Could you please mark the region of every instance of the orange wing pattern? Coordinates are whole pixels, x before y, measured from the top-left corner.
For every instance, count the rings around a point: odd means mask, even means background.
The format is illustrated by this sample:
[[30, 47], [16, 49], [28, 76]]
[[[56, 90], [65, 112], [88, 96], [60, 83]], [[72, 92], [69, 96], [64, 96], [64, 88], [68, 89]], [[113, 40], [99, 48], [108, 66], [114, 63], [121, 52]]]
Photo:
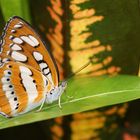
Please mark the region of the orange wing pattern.
[[29, 24], [22, 19], [16, 16], [11, 18], [4, 29], [3, 35], [2, 36], [3, 40], [1, 42], [1, 46], [2, 46], [0, 55], [4, 62], [7, 61], [7, 58], [24, 63], [30, 65], [36, 69], [40, 71], [47, 77], [48, 77], [54, 86], [58, 86], [59, 79], [58, 76], [57, 67], [56, 67], [53, 59], [48, 50], [46, 50], [44, 42], [41, 40], [39, 36]]
[[33, 109], [41, 104], [44, 99], [46, 94], [46, 90], [49, 91], [47, 88], [49, 85], [49, 80], [37, 70], [27, 65], [17, 62], [10, 61], [10, 62], [4, 64], [0, 70], [0, 80], [1, 78], [0, 85], [0, 112], [1, 114], [9, 117], [10, 116], [16, 116], [23, 113], [27, 112], [32, 109]]

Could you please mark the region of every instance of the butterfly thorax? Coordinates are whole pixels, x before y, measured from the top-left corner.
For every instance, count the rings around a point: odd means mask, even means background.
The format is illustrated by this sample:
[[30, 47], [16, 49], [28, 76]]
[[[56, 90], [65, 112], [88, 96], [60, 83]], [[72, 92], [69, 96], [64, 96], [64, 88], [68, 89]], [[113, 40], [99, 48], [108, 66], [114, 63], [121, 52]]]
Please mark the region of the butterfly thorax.
[[60, 98], [67, 86], [67, 82], [66, 81], [62, 81], [60, 85], [56, 87], [52, 88], [50, 92], [46, 94], [47, 98], [46, 96], [46, 103], [49, 104], [55, 101], [56, 101]]

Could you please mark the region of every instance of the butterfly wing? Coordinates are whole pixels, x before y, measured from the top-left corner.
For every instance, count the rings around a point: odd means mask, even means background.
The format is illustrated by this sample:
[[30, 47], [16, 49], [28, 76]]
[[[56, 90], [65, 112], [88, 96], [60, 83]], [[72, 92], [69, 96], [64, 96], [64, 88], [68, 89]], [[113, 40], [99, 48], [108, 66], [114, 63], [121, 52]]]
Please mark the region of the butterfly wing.
[[4, 64], [0, 69], [0, 114], [7, 116], [7, 117], [16, 116], [20, 114], [22, 114], [31, 110], [35, 108], [41, 104], [44, 99], [46, 95], [46, 91], [49, 91], [51, 83], [50, 82], [42, 73], [32, 67], [18, 62], [10, 61], [9, 62]]
[[30, 65], [36, 69], [41, 71], [46, 77], [48, 77], [54, 86], [58, 86], [59, 79], [58, 74], [57, 68], [55, 63], [53, 59], [48, 50], [46, 50], [46, 46], [39, 36], [35, 31], [27, 22], [20, 18], [16, 16], [11, 18], [5, 27], [2, 35], [1, 46], [1, 57], [4, 58], [9, 58], [12, 60], [18, 61], [26, 64]]

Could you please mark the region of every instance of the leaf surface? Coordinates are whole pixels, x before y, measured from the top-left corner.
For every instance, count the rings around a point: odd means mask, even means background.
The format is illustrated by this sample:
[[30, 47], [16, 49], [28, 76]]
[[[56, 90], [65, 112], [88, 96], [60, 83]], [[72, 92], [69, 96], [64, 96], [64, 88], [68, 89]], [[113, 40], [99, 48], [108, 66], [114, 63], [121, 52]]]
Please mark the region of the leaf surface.
[[[35, 122], [49, 119], [74, 113], [81, 112], [98, 108], [115, 104], [117, 104], [133, 100], [140, 98], [140, 78], [135, 76], [134, 76], [121, 75], [113, 77], [105, 76], [93, 78], [92, 77], [78, 78], [71, 79], [68, 83], [68, 86], [66, 90], [65, 94], [62, 95], [61, 106], [62, 104], [62, 109], [58, 108], [58, 103], [56, 102], [50, 105], [45, 105], [42, 110], [41, 112], [37, 112], [33, 111], [17, 117], [9, 119], [2, 117], [0, 117], [0, 129], [6, 128], [9, 127], [21, 125]], [[70, 98], [66, 97], [68, 96], [72, 97]]]

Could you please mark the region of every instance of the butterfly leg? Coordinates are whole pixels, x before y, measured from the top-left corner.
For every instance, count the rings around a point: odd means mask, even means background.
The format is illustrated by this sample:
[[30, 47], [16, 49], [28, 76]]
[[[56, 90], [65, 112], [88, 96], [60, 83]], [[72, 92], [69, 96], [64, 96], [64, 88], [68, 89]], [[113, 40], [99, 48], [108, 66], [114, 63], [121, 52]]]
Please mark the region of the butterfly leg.
[[40, 107], [37, 111], [36, 109], [36, 112], [40, 112], [43, 107], [44, 104], [46, 100], [47, 96], [46, 95], [42, 102]]
[[[61, 103], [61, 98], [62, 94], [61, 94], [58, 99], [58, 103], [60, 110], [62, 108]], [[72, 96], [70, 96], [66, 95], [66, 97], [70, 99], [74, 97]], [[67, 92], [65, 91], [64, 91], [65, 93]]]
[[61, 94], [58, 99], [58, 103], [60, 110], [62, 108], [61, 103], [61, 95], [63, 94]]

